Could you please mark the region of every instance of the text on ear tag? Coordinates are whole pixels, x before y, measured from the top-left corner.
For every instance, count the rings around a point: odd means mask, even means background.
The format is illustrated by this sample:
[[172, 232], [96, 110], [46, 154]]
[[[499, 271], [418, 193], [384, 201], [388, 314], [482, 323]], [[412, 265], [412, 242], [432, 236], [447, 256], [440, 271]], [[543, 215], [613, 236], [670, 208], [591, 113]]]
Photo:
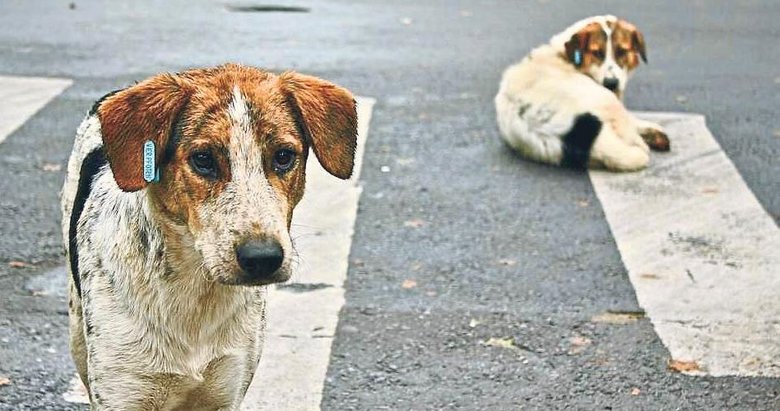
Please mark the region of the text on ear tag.
[[582, 63], [582, 52], [579, 50], [575, 50], [574, 52], [573, 61], [575, 65], [576, 66], [580, 66]]
[[156, 151], [155, 142], [148, 140], [144, 143], [143, 150], [143, 176], [145, 181], [149, 183], [159, 182], [159, 171], [156, 167]]

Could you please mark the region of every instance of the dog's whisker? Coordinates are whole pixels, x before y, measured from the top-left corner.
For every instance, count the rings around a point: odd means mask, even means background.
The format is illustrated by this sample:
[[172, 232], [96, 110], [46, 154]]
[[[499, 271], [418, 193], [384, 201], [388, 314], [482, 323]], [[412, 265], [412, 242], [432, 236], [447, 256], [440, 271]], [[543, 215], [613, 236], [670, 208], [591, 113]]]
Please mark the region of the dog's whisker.
[[296, 223], [292, 223], [291, 226], [295, 227], [299, 227], [315, 229], [319, 230], [323, 228], [322, 227], [313, 225]]

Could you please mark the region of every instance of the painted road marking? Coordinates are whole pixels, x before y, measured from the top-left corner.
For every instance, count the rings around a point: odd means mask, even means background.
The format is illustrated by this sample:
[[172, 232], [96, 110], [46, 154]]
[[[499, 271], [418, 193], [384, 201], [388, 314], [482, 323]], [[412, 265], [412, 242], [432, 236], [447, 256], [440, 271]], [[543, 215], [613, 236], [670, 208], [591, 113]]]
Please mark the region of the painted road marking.
[[[362, 190], [358, 183], [374, 99], [358, 97], [358, 145], [353, 176], [347, 181], [341, 181], [325, 172], [312, 154], [307, 165], [306, 193], [294, 214], [292, 234], [300, 256], [298, 265], [291, 281], [279, 288], [269, 290], [267, 312], [268, 323], [262, 357], [254, 378], [242, 405], [241, 410], [319, 410], [333, 340], [340, 310], [344, 303], [344, 287], [359, 196]], [[68, 402], [89, 404], [86, 392], [78, 376], [74, 376], [69, 389], [62, 397]], [[28, 282], [28, 288], [52, 291], [45, 285], [56, 280], [66, 270], [62, 267], [43, 274], [39, 279]]]
[[672, 152], [654, 155], [652, 165], [643, 172], [619, 174], [591, 170], [590, 175], [639, 301], [674, 360], [697, 361], [702, 370], [691, 374], [758, 376], [780, 377], [780, 233], [773, 220], [762, 207], [706, 127], [704, 115], [647, 113], [641, 117], [664, 125], [672, 139]]
[[69, 403], [90, 404], [86, 388], [76, 373], [69, 383], [69, 388], [63, 395], [64, 400]]
[[27, 77], [0, 76], [0, 143], [52, 99], [61, 93], [66, 88], [72, 84], [72, 80], [53, 78]]
[[254, 379], [243, 402], [242, 410], [319, 410], [333, 340], [338, 320], [338, 314], [344, 303], [344, 287], [359, 197], [362, 190], [358, 182], [374, 99], [358, 98], [358, 126], [359, 136], [354, 175], [347, 183], [327, 174], [316, 161], [308, 161], [306, 194], [294, 213], [292, 234], [300, 255], [300, 263], [291, 283], [270, 290], [267, 309], [268, 325], [263, 354]]

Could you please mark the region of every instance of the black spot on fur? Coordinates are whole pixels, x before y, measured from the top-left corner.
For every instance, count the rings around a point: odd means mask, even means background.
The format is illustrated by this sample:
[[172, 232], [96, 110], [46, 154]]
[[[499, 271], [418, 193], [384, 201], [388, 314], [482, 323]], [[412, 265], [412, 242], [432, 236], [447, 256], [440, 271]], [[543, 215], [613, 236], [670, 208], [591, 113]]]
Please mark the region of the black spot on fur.
[[101, 396], [98, 392], [94, 387], [98, 384], [95, 384], [100, 381], [100, 377], [96, 377], [90, 381], [90, 390], [91, 402], [97, 405], [103, 405], [103, 400]]
[[140, 249], [143, 256], [148, 251], [149, 243], [149, 239], [148, 230], [145, 225], [141, 225], [138, 230], [138, 241]]
[[185, 109], [181, 109], [177, 114], [169, 137], [164, 150], [160, 167], [170, 162], [173, 158], [180, 141], [183, 130], [184, 123], [182, 119], [184, 114]]
[[530, 108], [531, 104], [527, 103], [520, 105], [520, 106], [518, 110], [518, 115], [519, 117], [523, 117], [527, 110]]
[[89, 317], [85, 318], [85, 332], [87, 336], [89, 336], [93, 335], [94, 331], [94, 327]]
[[585, 168], [588, 162], [591, 148], [602, 127], [602, 122], [595, 116], [589, 113], [584, 113], [576, 117], [572, 127], [567, 133], [562, 136], [563, 152], [562, 165], [575, 168]]
[[106, 163], [106, 157], [101, 146], [88, 154], [83, 161], [81, 166], [76, 196], [74, 200], [73, 207], [70, 217], [69, 228], [69, 261], [72, 274], [77, 293], [81, 298], [81, 286], [78, 262], [78, 253], [77, 234], [78, 222], [82, 213], [86, 201], [90, 194], [92, 184], [94, 177], [98, 172]]

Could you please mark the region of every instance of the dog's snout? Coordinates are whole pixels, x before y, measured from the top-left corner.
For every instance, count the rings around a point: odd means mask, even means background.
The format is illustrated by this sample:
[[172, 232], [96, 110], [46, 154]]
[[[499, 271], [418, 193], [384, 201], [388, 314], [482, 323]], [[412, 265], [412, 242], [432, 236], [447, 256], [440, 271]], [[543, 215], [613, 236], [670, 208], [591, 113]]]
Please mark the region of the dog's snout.
[[610, 90], [614, 92], [618, 89], [619, 85], [619, 81], [617, 78], [611, 77], [613, 78], [605, 78], [603, 81], [603, 86]]
[[248, 278], [254, 281], [271, 280], [274, 274], [282, 265], [284, 258], [284, 252], [279, 242], [272, 240], [250, 240], [237, 247], [236, 254], [239, 265], [246, 274]]

